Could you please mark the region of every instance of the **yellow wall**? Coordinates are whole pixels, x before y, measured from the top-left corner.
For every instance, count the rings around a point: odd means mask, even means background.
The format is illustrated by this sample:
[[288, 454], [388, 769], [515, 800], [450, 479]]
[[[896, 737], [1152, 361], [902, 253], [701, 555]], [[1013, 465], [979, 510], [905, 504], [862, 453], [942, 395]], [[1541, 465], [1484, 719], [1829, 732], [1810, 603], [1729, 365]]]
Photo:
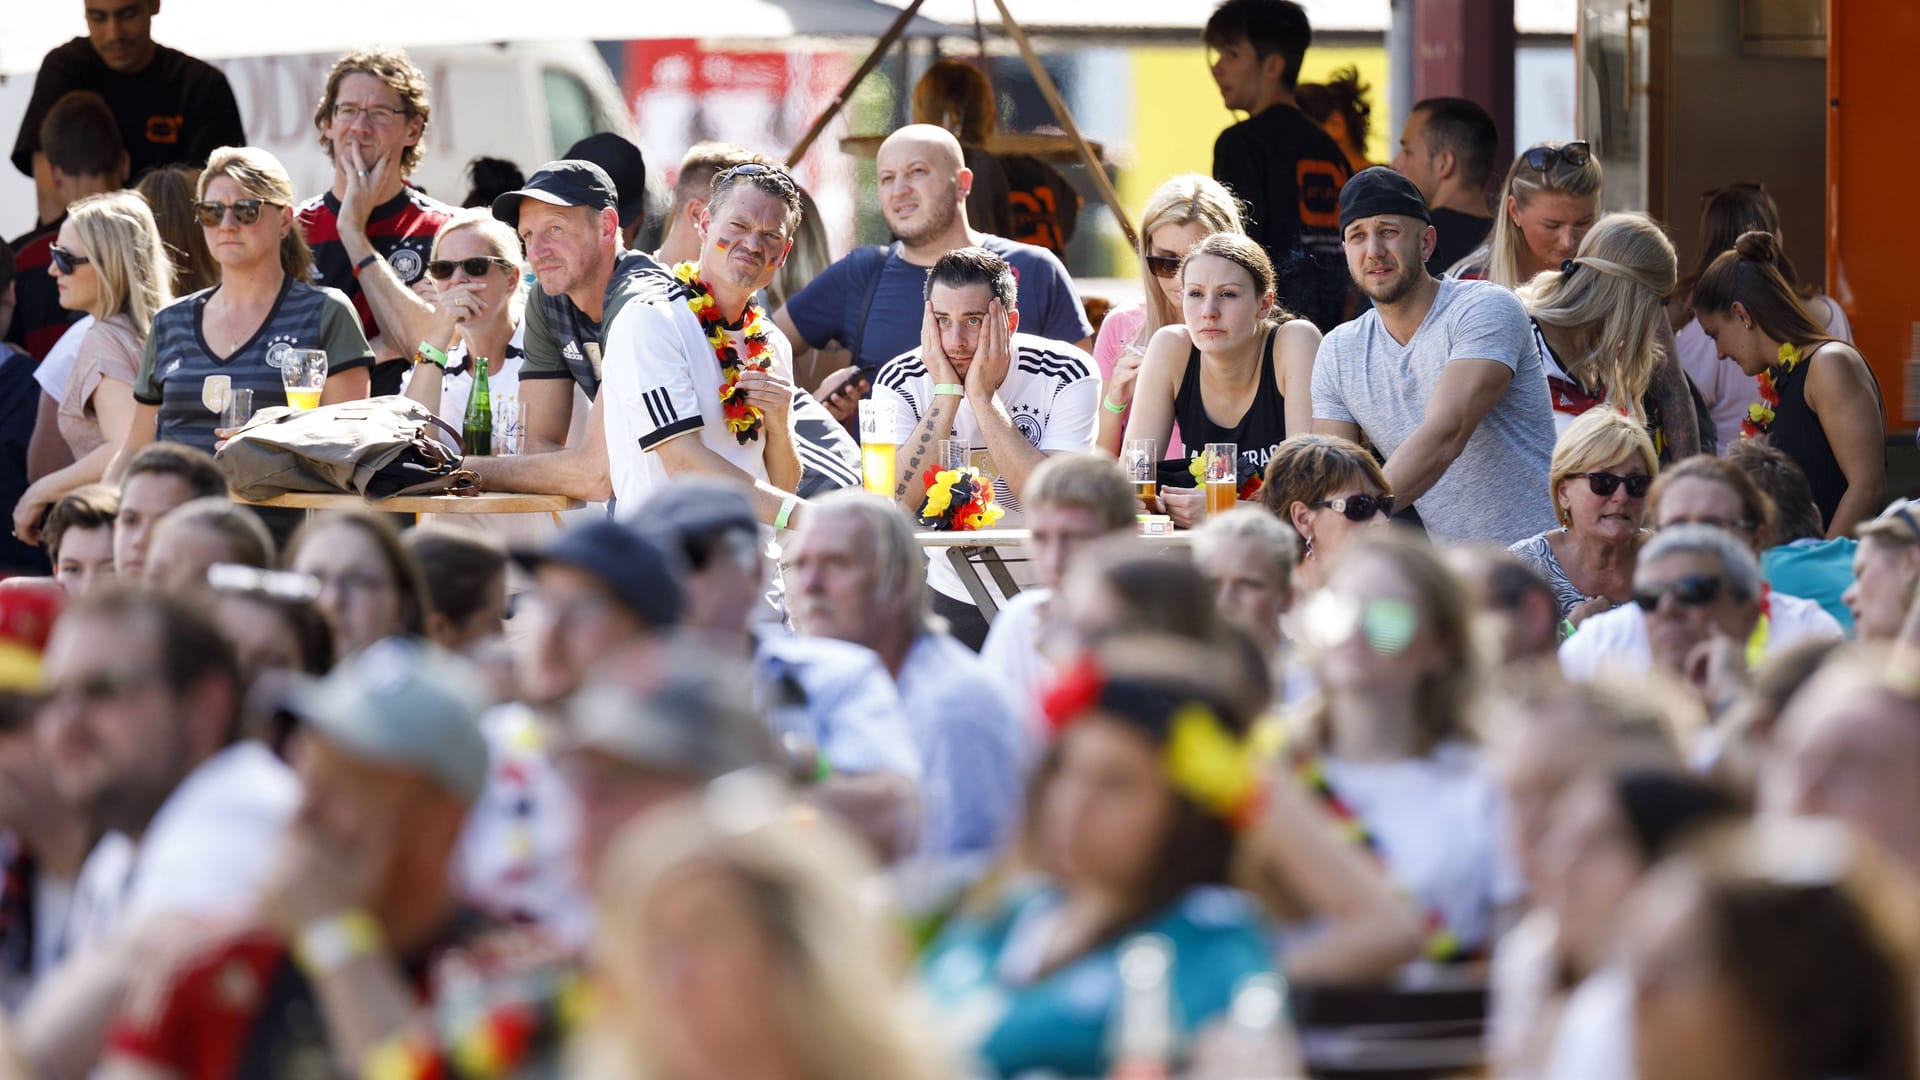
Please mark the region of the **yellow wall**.
[[[1207, 66], [1206, 51], [1196, 39], [1192, 47], [1144, 46], [1131, 50], [1134, 100], [1133, 159], [1118, 175], [1118, 190], [1137, 226], [1138, 213], [1157, 186], [1167, 178], [1185, 172], [1211, 173], [1213, 143], [1219, 132], [1241, 118], [1225, 109]], [[1381, 163], [1389, 160], [1399, 132], [1388, 132], [1388, 59], [1383, 46], [1310, 48], [1302, 67], [1302, 80], [1312, 82], [1327, 78], [1335, 68], [1357, 64], [1363, 82], [1369, 85], [1373, 114], [1368, 145], [1370, 158]], [[1122, 241], [1117, 256], [1124, 267], [1129, 256]]]

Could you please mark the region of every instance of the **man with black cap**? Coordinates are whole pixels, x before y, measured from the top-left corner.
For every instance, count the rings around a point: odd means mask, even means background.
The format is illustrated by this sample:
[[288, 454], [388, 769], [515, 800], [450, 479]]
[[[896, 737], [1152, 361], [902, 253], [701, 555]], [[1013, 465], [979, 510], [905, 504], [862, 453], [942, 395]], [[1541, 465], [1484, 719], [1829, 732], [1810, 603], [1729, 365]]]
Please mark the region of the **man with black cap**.
[[1342, 240], [1351, 279], [1372, 302], [1372, 310], [1328, 333], [1317, 354], [1312, 387], [1315, 432], [1359, 440], [1363, 434], [1387, 457], [1384, 470], [1393, 494], [1416, 505], [1427, 530], [1436, 541], [1511, 544], [1555, 525], [1547, 480], [1555, 433], [1542, 364], [1524, 308], [1511, 291], [1489, 282], [1434, 279], [1424, 267], [1437, 241], [1426, 204], [1412, 180], [1384, 166], [1357, 173], [1341, 190], [1339, 202]]
[[531, 603], [536, 626], [530, 662], [523, 684], [530, 701], [539, 704], [558, 702], [578, 689], [597, 665], [618, 653], [626, 660], [641, 662], [681, 620], [686, 603], [680, 584], [687, 570], [678, 552], [622, 523], [599, 521], [566, 531], [539, 553], [516, 552], [515, 560], [535, 573], [535, 589], [522, 597]]
[[568, 148], [563, 158], [588, 161], [599, 166], [612, 180], [619, 195], [617, 207], [621, 230], [622, 247], [635, 249], [635, 240], [645, 221], [647, 171], [643, 154], [633, 143], [615, 133], [599, 132], [581, 139]]

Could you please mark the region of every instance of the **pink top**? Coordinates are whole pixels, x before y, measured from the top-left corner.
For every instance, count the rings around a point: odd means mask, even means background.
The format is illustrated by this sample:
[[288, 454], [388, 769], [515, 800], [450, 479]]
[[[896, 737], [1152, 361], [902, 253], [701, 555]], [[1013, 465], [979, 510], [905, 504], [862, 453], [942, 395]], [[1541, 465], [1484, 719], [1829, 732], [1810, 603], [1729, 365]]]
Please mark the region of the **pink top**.
[[138, 375], [143, 345], [129, 317], [123, 313], [95, 321], [81, 341], [57, 415], [59, 431], [77, 459], [107, 442], [92, 404], [92, 396], [102, 380], [109, 378], [125, 383], [130, 390]]
[[[1093, 348], [1093, 355], [1101, 370], [1103, 380], [1110, 381], [1117, 362], [1125, 348], [1132, 344], [1145, 320], [1146, 313], [1143, 304], [1134, 304], [1111, 311], [1103, 321]], [[1172, 459], [1184, 456], [1177, 424], [1170, 431], [1168, 439], [1169, 444], [1159, 456], [1163, 459]], [[1131, 412], [1130, 407], [1121, 417], [1123, 431]]]

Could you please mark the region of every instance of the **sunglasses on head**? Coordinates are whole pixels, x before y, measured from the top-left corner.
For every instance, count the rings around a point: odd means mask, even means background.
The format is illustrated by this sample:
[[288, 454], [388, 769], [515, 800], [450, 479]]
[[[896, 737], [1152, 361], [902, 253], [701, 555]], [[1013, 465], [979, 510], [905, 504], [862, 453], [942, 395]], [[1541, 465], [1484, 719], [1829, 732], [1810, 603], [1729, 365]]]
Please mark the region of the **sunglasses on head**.
[[1156, 277], [1162, 279], [1172, 279], [1177, 275], [1182, 261], [1180, 257], [1151, 255], [1142, 256], [1149, 271]]
[[234, 220], [238, 225], [247, 226], [253, 225], [259, 220], [264, 207], [273, 204], [258, 198], [234, 200], [231, 204], [213, 201], [204, 201], [193, 204], [201, 226], [209, 228], [218, 227], [226, 217], [227, 211], [231, 209]]
[[1645, 612], [1652, 613], [1665, 595], [1671, 594], [1682, 606], [1698, 607], [1710, 604], [1718, 598], [1722, 585], [1721, 579], [1710, 574], [1685, 575], [1670, 583], [1649, 588], [1635, 588], [1633, 600]]
[[483, 277], [493, 266], [512, 272], [516, 269], [512, 263], [505, 259], [497, 257], [482, 256], [456, 260], [434, 260], [429, 263], [428, 272], [435, 280], [446, 280], [451, 278], [457, 268], [462, 269], [471, 277]]
[[70, 275], [74, 273], [76, 267], [92, 263], [90, 257], [78, 255], [58, 245], [49, 245], [51, 264], [63, 275]]
[[1318, 501], [1309, 504], [1311, 508], [1327, 508], [1341, 514], [1351, 521], [1361, 523], [1372, 520], [1376, 512], [1392, 517], [1396, 497], [1389, 495], [1361, 494]]
[[1555, 146], [1533, 147], [1523, 152], [1522, 156], [1529, 167], [1536, 171], [1545, 172], [1562, 162], [1573, 167], [1584, 166], [1592, 160], [1590, 145], [1582, 139]]
[[1652, 476], [1641, 474], [1622, 476], [1602, 471], [1569, 474], [1569, 478], [1585, 478], [1592, 493], [1602, 498], [1611, 497], [1623, 482], [1629, 497], [1636, 499], [1645, 497], [1653, 480]]
[[773, 180], [776, 184], [784, 189], [795, 189], [795, 184], [788, 172], [781, 167], [754, 162], [748, 162], [730, 168], [721, 173], [714, 182], [715, 189], [733, 178], [765, 176]]

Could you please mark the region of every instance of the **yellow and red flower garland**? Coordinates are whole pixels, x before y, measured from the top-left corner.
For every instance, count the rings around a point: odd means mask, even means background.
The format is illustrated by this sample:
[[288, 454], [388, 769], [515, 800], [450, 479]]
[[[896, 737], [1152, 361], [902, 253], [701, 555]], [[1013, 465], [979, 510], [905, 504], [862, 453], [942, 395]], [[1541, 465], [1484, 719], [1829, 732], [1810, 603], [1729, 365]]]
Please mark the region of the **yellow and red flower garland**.
[[964, 467], [956, 469], [930, 469], [925, 473], [926, 498], [917, 519], [922, 527], [942, 531], [973, 531], [990, 528], [1005, 514], [993, 497], [992, 483], [976, 468]]
[[[1255, 500], [1264, 484], [1264, 480], [1258, 469], [1251, 466], [1243, 455], [1236, 461], [1236, 501], [1247, 502]], [[1196, 487], [1203, 487], [1206, 481], [1205, 474], [1205, 454], [1196, 453], [1189, 458], [1188, 473], [1194, 479]]]
[[1761, 402], [1750, 405], [1747, 417], [1741, 421], [1742, 438], [1759, 438], [1767, 433], [1775, 419], [1775, 408], [1780, 404], [1779, 387], [1791, 374], [1803, 357], [1803, 351], [1788, 342], [1779, 347], [1778, 358], [1780, 370], [1777, 380], [1772, 367], [1757, 377]]
[[717, 303], [708, 287], [699, 279], [697, 265], [691, 261], [674, 266], [674, 275], [689, 291], [688, 306], [700, 322], [708, 343], [714, 350], [725, 379], [718, 391], [726, 424], [741, 445], [757, 440], [764, 421], [762, 410], [748, 402], [738, 383], [743, 366], [763, 371], [771, 366], [772, 356], [768, 340], [772, 327], [761, 306], [749, 301], [742, 322], [743, 338], [740, 347], [735, 348], [726, 323], [718, 316]]

